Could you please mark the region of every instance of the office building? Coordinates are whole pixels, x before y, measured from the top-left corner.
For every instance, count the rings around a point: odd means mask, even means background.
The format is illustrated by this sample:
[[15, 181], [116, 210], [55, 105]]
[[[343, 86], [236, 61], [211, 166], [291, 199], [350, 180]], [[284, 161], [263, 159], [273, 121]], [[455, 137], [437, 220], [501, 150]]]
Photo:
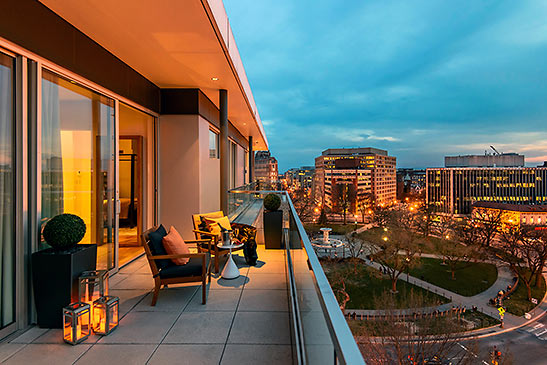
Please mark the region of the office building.
[[523, 205], [540, 205], [547, 204], [547, 168], [537, 167], [517, 167], [515, 168], [437, 168], [427, 169], [426, 202], [435, 206], [437, 211], [449, 214], [466, 215], [471, 213], [472, 205], [477, 202], [505, 203]]
[[315, 170], [314, 166], [303, 166], [299, 168], [293, 168], [286, 171], [283, 177], [287, 183], [288, 186], [299, 188], [312, 188]]
[[396, 200], [396, 158], [388, 155], [387, 151], [370, 147], [368, 148], [350, 148], [328, 149], [322, 152], [322, 155], [315, 158], [315, 201], [323, 201], [327, 206], [332, 208], [334, 199], [333, 194], [335, 184], [353, 184], [356, 191], [357, 200], [362, 199], [368, 194], [372, 193], [378, 204], [389, 204]]
[[445, 156], [445, 167], [525, 167], [525, 157], [526, 156], [514, 153], [495, 153], [491, 154], [486, 152], [484, 155], [469, 155], [449, 156]]
[[278, 163], [275, 157], [271, 156], [270, 151], [259, 151], [255, 154], [254, 161], [254, 175], [255, 179], [262, 183], [269, 184], [277, 183], [278, 179]]

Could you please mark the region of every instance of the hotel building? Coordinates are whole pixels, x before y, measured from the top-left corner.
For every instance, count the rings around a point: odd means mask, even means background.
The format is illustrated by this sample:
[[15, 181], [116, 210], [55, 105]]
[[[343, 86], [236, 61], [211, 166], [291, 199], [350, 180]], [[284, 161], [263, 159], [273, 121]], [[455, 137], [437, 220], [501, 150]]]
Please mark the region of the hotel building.
[[368, 148], [352, 148], [330, 149], [323, 151], [321, 156], [315, 158], [315, 166], [316, 170], [315, 181], [316, 200], [323, 201], [328, 207], [332, 207], [334, 184], [354, 184], [357, 194], [357, 199], [361, 199], [369, 193], [374, 194], [377, 204], [383, 204], [392, 203], [396, 198], [396, 158], [388, 155], [387, 151], [370, 147]]
[[507, 167], [509, 168], [437, 168], [427, 169], [427, 175], [426, 200], [428, 204], [433, 204], [439, 212], [458, 215], [466, 215], [471, 214], [473, 204], [477, 202], [483, 202], [504, 203], [524, 205], [542, 205], [547, 204], [547, 168]]

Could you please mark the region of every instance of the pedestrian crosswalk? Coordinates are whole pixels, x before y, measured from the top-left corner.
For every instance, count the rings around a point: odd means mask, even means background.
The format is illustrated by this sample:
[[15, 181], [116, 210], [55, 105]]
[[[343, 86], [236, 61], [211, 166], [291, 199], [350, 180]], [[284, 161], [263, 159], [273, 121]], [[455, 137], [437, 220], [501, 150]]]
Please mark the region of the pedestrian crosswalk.
[[539, 323], [528, 329], [526, 331], [534, 335], [539, 339], [545, 341], [547, 341], [547, 329], [543, 323]]

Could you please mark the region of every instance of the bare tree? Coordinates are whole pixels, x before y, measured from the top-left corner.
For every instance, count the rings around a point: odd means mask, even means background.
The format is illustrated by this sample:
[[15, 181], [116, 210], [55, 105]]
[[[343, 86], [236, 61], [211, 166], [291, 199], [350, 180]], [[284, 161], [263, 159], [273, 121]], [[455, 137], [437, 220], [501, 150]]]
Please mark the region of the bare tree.
[[447, 215], [439, 215], [437, 221], [435, 222], [434, 229], [435, 234], [436, 234], [443, 239], [450, 239], [450, 234], [453, 230], [455, 223], [452, 217]]
[[[384, 308], [384, 317], [373, 321], [361, 322], [356, 334], [356, 339], [366, 361], [371, 364], [409, 364], [444, 363], [450, 361], [451, 364], [472, 364], [476, 362], [477, 345], [474, 341], [465, 348], [459, 346], [456, 340], [459, 332], [464, 329], [457, 316], [428, 317], [424, 318], [420, 316], [409, 318], [402, 318], [397, 309], [401, 304], [399, 298], [388, 292], [385, 292], [375, 298], [375, 308]], [[414, 309], [419, 312], [421, 308], [427, 306], [425, 299], [421, 294], [411, 293], [404, 301], [404, 307]]]
[[490, 209], [478, 208], [474, 210], [474, 215], [473, 219], [477, 225], [479, 237], [481, 244], [485, 247], [490, 247], [496, 236], [499, 232], [502, 226], [504, 215], [503, 211]]
[[355, 185], [351, 184], [344, 184], [338, 183], [334, 186], [333, 193], [334, 203], [336, 211], [337, 211], [343, 215], [343, 223], [345, 226], [346, 222], [347, 214], [355, 204], [356, 198], [356, 190]]
[[390, 217], [392, 213], [390, 208], [381, 206], [379, 205], [374, 205], [372, 211], [373, 209], [372, 223], [377, 227], [386, 227], [389, 222], [391, 218]]
[[370, 209], [374, 206], [375, 202], [375, 197], [373, 193], [368, 193], [364, 195], [364, 196], [357, 200], [357, 208], [360, 213], [361, 213], [362, 221], [363, 225], [365, 222], [365, 216]]
[[456, 280], [455, 275], [456, 271], [461, 270], [470, 266], [475, 262], [479, 256], [476, 251], [472, 246], [466, 246], [450, 241], [438, 242], [436, 249], [442, 256], [443, 262], [450, 268], [452, 280]]
[[477, 244], [479, 240], [479, 231], [473, 220], [468, 218], [465, 218], [460, 221], [455, 223], [452, 228], [452, 232], [455, 237], [454, 238], [460, 242], [468, 246], [472, 246]]
[[300, 187], [295, 189], [290, 193], [291, 199], [299, 217], [303, 221], [308, 221], [313, 216], [314, 202], [313, 198], [310, 195], [306, 188]]
[[416, 228], [418, 232], [422, 233], [424, 237], [428, 237], [431, 234], [434, 223], [434, 206], [431, 204], [424, 204], [420, 208], [416, 214]]
[[419, 259], [419, 247], [415, 241], [415, 235], [412, 230], [413, 224], [413, 217], [409, 214], [403, 211], [393, 211], [390, 222], [389, 227], [386, 227], [385, 233], [382, 238], [379, 251], [372, 256], [383, 268], [389, 277], [392, 283], [392, 292], [397, 292], [396, 286], [398, 279], [403, 272], [416, 264]]
[[340, 267], [338, 270], [329, 270], [329, 281], [339, 304], [341, 310], [344, 311], [348, 302], [350, 301], [350, 296], [346, 289], [346, 283], [351, 275], [347, 268]]
[[523, 283], [527, 289], [528, 300], [532, 300], [532, 284], [538, 285], [541, 279], [536, 278], [542, 274], [543, 267], [547, 258], [547, 241], [543, 233], [539, 233], [532, 228], [526, 227], [515, 226], [507, 226], [501, 233], [500, 237], [501, 241], [501, 250], [497, 251], [497, 256], [503, 261], [509, 264], [512, 270], [519, 278], [519, 283]]

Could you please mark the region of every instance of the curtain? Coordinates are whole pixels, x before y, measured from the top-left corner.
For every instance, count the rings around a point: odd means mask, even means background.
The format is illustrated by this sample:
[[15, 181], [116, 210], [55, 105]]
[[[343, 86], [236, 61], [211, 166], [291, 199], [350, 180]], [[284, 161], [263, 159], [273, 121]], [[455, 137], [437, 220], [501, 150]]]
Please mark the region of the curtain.
[[42, 121], [41, 125], [42, 129], [41, 143], [42, 157], [42, 197], [41, 216], [43, 222], [59, 214], [63, 213], [63, 180], [62, 161], [61, 138], [60, 104], [59, 97], [59, 87], [54, 81], [55, 76], [48, 74], [45, 70], [42, 82]]
[[13, 185], [14, 179], [13, 168], [14, 164], [13, 155], [13, 59], [0, 53], [0, 329], [14, 322], [15, 276], [15, 266], [14, 216]]

